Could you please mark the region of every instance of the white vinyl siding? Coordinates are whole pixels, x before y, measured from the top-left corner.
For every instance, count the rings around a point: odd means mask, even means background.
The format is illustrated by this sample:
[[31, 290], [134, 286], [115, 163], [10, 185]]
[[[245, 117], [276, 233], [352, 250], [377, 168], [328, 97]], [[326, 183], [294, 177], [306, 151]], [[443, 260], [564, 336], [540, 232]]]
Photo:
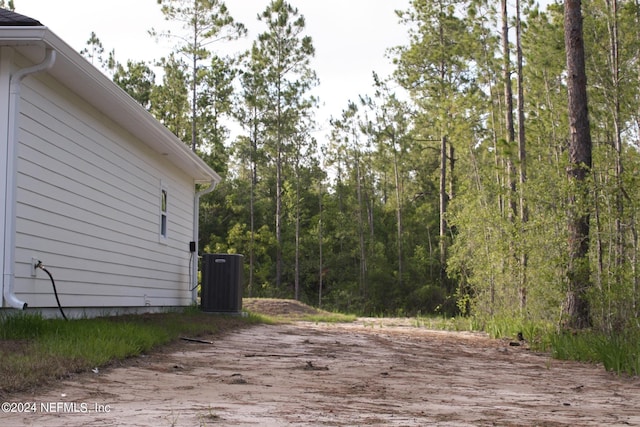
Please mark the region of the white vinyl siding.
[[[192, 239], [193, 198], [194, 186], [192, 178], [175, 168], [165, 156], [155, 153], [52, 79], [31, 79], [23, 86], [20, 118], [17, 205], [16, 268], [16, 294], [32, 307], [56, 306], [47, 275], [38, 274], [37, 279], [30, 276], [30, 263], [33, 256], [39, 258], [54, 276], [62, 304], [69, 307], [170, 306], [187, 305], [191, 302], [188, 281], [189, 243]], [[170, 231], [159, 243], [158, 236], [158, 188], [166, 190], [168, 196], [165, 214], [170, 212]]]

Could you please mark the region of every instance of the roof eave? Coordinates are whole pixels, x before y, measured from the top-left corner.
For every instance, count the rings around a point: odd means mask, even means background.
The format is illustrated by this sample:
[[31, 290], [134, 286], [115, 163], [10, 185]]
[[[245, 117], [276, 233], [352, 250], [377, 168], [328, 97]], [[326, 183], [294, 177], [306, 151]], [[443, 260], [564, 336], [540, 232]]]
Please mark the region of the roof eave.
[[[194, 153], [178, 138], [124, 91], [93, 65], [45, 26], [17, 27], [0, 27], [0, 45], [15, 47], [35, 62], [40, 62], [45, 48], [53, 48], [57, 53], [57, 60], [49, 73], [59, 81], [154, 150], [165, 156], [174, 164], [193, 178], [195, 183], [218, 183], [222, 178], [214, 171], [198, 156]], [[33, 50], [26, 47], [42, 48]]]

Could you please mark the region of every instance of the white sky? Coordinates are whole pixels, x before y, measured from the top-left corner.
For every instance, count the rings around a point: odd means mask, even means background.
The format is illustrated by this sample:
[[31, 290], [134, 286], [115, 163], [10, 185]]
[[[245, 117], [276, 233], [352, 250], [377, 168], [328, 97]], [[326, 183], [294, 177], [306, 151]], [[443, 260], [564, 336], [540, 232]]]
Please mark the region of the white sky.
[[[317, 116], [319, 128], [317, 136], [320, 141], [328, 132], [328, 118], [339, 117], [349, 100], [357, 101], [358, 95], [372, 94], [372, 72], [376, 71], [383, 78], [393, 73], [393, 66], [385, 56], [387, 48], [408, 44], [408, 29], [399, 23], [394, 10], [408, 10], [410, 0], [288, 0], [306, 19], [306, 34], [312, 37], [317, 52], [311, 66], [316, 70], [321, 84], [314, 92], [320, 99], [320, 109]], [[170, 24], [165, 21], [156, 0], [14, 0], [16, 12], [36, 19], [49, 28], [78, 52], [85, 47], [92, 31], [98, 36], [107, 52], [115, 49], [116, 59], [124, 64], [127, 59], [149, 61], [166, 56], [173, 50], [169, 40], [159, 44], [147, 33], [152, 27], [161, 30], [171, 29]], [[235, 20], [243, 23], [250, 30], [245, 40], [231, 45], [220, 43], [211, 47], [229, 53], [244, 51], [264, 28], [257, 18], [271, 0], [224, 0]], [[538, 0], [545, 6], [554, 0]], [[179, 25], [174, 24], [173, 32], [179, 31]]]
[[[290, 5], [297, 7], [306, 20], [306, 34], [312, 37], [317, 52], [312, 65], [320, 80], [320, 85], [314, 93], [319, 96], [321, 105], [317, 117], [322, 135], [327, 133], [326, 122], [330, 116], [339, 117], [349, 100], [357, 100], [358, 96], [372, 93], [372, 71], [384, 77], [393, 72], [393, 67], [385, 56], [386, 48], [406, 44], [408, 40], [406, 28], [398, 23], [394, 10], [398, 9], [405, 10], [409, 8], [409, 0], [289, 0]], [[104, 45], [105, 51], [115, 49], [116, 59], [124, 64], [127, 59], [140, 60], [154, 60], [170, 54], [172, 46], [166, 41], [159, 45], [148, 34], [149, 28], [168, 29], [170, 24], [165, 21], [156, 0], [14, 0], [16, 12], [38, 20], [78, 51], [85, 47], [90, 35], [93, 30]], [[269, 4], [269, 0], [226, 0], [226, 4], [235, 20], [243, 23], [249, 30], [246, 40], [234, 49], [243, 50], [265, 29], [256, 17]], [[219, 44], [212, 49], [223, 49], [224, 45]], [[176, 26], [174, 32], [180, 29]]]

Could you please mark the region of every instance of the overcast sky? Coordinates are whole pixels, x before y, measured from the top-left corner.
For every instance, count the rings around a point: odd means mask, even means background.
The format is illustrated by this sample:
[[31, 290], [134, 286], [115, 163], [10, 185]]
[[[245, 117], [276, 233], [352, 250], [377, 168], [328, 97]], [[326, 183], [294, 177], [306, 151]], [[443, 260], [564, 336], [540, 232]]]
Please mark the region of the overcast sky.
[[[330, 116], [338, 117], [349, 100], [357, 100], [358, 95], [371, 93], [373, 70], [383, 77], [389, 75], [394, 69], [385, 55], [386, 48], [407, 44], [407, 29], [399, 24], [394, 9], [406, 10], [409, 6], [409, 0], [288, 0], [305, 17], [307, 28], [306, 34], [312, 37], [317, 52], [312, 65], [321, 81], [316, 93], [320, 98], [321, 107], [318, 115], [319, 125], [323, 127]], [[84, 48], [92, 30], [103, 43], [106, 52], [115, 49], [117, 61], [125, 63], [127, 59], [140, 60], [152, 60], [166, 56], [173, 50], [170, 43], [159, 44], [147, 34], [150, 28], [166, 29], [169, 24], [164, 20], [156, 0], [14, 0], [17, 12], [38, 20], [78, 51]], [[243, 46], [237, 45], [237, 51], [245, 48], [265, 29], [256, 17], [269, 4], [269, 0], [227, 0], [226, 3], [233, 17], [248, 28], [249, 33]], [[222, 45], [214, 45], [213, 49], [223, 49]]]
[[[312, 37], [316, 51], [312, 66], [316, 71], [321, 83], [314, 93], [319, 96], [321, 105], [318, 114], [319, 134], [327, 134], [327, 120], [332, 116], [338, 118], [349, 100], [357, 100], [359, 95], [372, 94], [373, 70], [383, 78], [392, 73], [393, 67], [385, 56], [387, 48], [408, 44], [407, 28], [399, 23], [394, 10], [408, 10], [410, 0], [289, 0], [290, 5], [297, 7], [306, 20], [307, 29], [306, 34]], [[160, 44], [147, 34], [149, 29], [171, 29], [170, 24], [165, 21], [156, 0], [14, 0], [17, 12], [39, 20], [78, 52], [85, 47], [92, 31], [96, 33], [107, 51], [115, 50], [117, 61], [125, 63], [127, 59], [148, 61], [167, 56], [172, 50], [172, 45], [167, 40]], [[248, 28], [249, 34], [243, 42], [234, 44], [231, 50], [241, 51], [249, 47], [251, 43], [264, 28], [256, 17], [269, 4], [270, 0], [225, 0], [231, 15]], [[220, 44], [212, 46], [214, 50], [227, 50], [230, 46]], [[539, 0], [544, 6], [553, 0]], [[173, 27], [174, 32], [180, 29]]]

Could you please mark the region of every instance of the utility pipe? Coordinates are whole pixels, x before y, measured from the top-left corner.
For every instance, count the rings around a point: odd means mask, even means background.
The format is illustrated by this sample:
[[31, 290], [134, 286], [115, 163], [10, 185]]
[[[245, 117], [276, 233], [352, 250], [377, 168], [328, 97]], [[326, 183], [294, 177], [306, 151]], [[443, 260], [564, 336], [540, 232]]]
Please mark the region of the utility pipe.
[[55, 64], [56, 53], [53, 49], [47, 48], [44, 60], [38, 64], [18, 70], [11, 75], [10, 82], [9, 106], [7, 140], [8, 142], [7, 153], [6, 186], [5, 221], [4, 227], [5, 231], [4, 252], [4, 274], [3, 287], [4, 299], [10, 307], [26, 310], [27, 303], [18, 299], [14, 293], [14, 280], [16, 227], [17, 183], [18, 143], [18, 135], [20, 99], [20, 90], [23, 79], [29, 75], [50, 69]]
[[190, 288], [192, 291], [192, 302], [197, 303], [197, 289], [198, 279], [197, 275], [198, 271], [198, 246], [199, 236], [199, 209], [201, 196], [211, 193], [216, 187], [219, 181], [212, 179], [209, 186], [203, 190], [195, 194], [194, 198], [193, 221], [193, 240], [196, 246], [196, 250], [194, 254], [194, 258], [191, 267], [191, 278], [192, 282]]

